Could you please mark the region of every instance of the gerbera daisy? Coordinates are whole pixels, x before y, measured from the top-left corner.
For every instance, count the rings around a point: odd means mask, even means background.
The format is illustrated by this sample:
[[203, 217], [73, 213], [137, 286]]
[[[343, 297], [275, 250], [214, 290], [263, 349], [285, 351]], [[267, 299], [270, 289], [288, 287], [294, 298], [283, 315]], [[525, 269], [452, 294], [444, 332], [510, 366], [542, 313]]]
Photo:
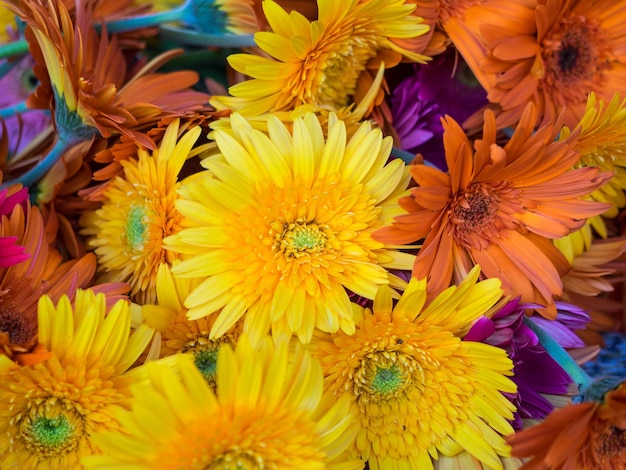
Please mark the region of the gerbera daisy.
[[349, 402], [345, 399], [336, 401], [323, 393], [323, 378], [319, 364], [300, 348], [290, 355], [286, 340], [274, 346], [271, 339], [265, 338], [258, 349], [254, 349], [246, 336], [242, 334], [234, 351], [227, 345], [220, 350], [217, 366], [217, 390], [213, 392], [187, 355], [177, 355], [180, 380], [170, 367], [157, 361], [147, 364], [149, 382], [134, 387], [135, 400], [132, 411], [119, 414], [124, 433], [109, 432], [94, 437], [104, 454], [82, 460], [87, 468], [109, 468], [119, 465], [129, 469], [152, 468], [168, 469], [243, 468], [317, 469], [362, 469], [363, 463], [359, 460], [349, 459], [345, 451], [354, 440], [355, 428], [349, 411]]
[[97, 452], [97, 448], [91, 441], [92, 435], [99, 430], [120, 428], [113, 412], [122, 407], [128, 407], [130, 403], [130, 385], [133, 380], [123, 375], [150, 340], [153, 331], [144, 324], [129, 337], [131, 320], [129, 302], [121, 300], [105, 315], [106, 303], [104, 294], [78, 290], [74, 308], [67, 296], [63, 296], [56, 306], [48, 296], [41, 297], [38, 306], [39, 342], [52, 354], [47, 360], [36, 365], [4, 367], [0, 371], [0, 432], [4, 437], [0, 442], [0, 467], [5, 468], [33, 469], [38, 468], [78, 468], [80, 456]]
[[77, 289], [91, 287], [96, 292], [103, 292], [106, 296], [107, 306], [124, 297], [128, 290], [127, 285], [119, 283], [92, 285], [96, 267], [96, 260], [94, 254], [88, 254], [78, 259], [63, 262], [60, 253], [48, 244], [48, 237], [54, 240], [55, 234], [51, 220], [45, 222], [38, 208], [32, 207], [27, 203], [25, 210], [21, 205], [17, 205], [8, 217], [3, 215], [0, 227], [0, 234], [14, 238], [24, 249], [27, 259], [5, 269], [0, 269], [0, 331], [5, 334], [0, 353], [21, 364], [42, 360], [42, 356], [37, 353], [37, 303], [40, 296], [46, 294], [56, 303], [63, 294], [73, 299]]
[[[490, 0], [465, 11], [464, 19], [453, 18], [446, 24], [446, 31], [488, 93], [488, 98], [497, 115], [496, 120], [498, 128], [509, 126], [518, 121], [527, 103], [532, 102], [537, 106], [537, 125], [544, 125], [555, 120], [565, 107], [564, 123], [571, 128], [582, 118], [589, 92], [594, 92], [602, 99], [609, 101], [615, 92], [626, 94], [626, 68], [624, 53], [626, 42], [626, 4], [612, 0], [527, 0], [522, 2], [515, 0]], [[482, 112], [466, 123], [470, 127], [478, 126], [482, 117]]]
[[395, 218], [393, 225], [377, 231], [374, 238], [391, 244], [408, 243], [425, 238], [413, 268], [413, 275], [419, 278], [429, 277], [429, 292], [433, 295], [448, 287], [453, 279], [457, 282], [476, 264], [480, 264], [484, 277], [500, 277], [505, 293], [514, 297], [521, 296], [523, 301], [545, 305], [544, 314], [553, 318], [556, 312], [553, 297], [562, 295], [561, 275], [569, 268], [567, 261], [550, 240], [563, 236], [581, 227], [589, 216], [600, 214], [607, 208], [607, 204], [580, 199], [604, 183], [611, 175], [589, 167], [572, 169], [580, 156], [565, 142], [554, 142], [556, 134], [553, 126], [548, 125], [533, 133], [536, 114], [532, 102], [527, 108], [512, 136], [504, 146], [496, 144], [496, 125], [493, 113], [486, 111], [482, 138], [472, 145], [462, 128], [451, 118], [444, 119], [444, 145], [449, 174], [425, 165], [413, 165], [410, 172], [419, 187], [412, 189], [410, 196], [400, 199], [399, 203], [408, 213]]
[[[209, 96], [189, 89], [198, 81], [198, 73], [190, 71], [179, 71], [166, 74], [153, 74], [154, 64], [149, 64], [129, 79], [126, 60], [115, 36], [109, 38], [105, 30], [99, 36], [91, 23], [90, 9], [78, 8], [74, 21], [63, 2], [24, 2], [12, 8], [28, 26], [25, 34], [31, 45], [31, 51], [36, 63], [34, 71], [41, 84], [28, 100], [28, 106], [39, 109], [49, 109], [52, 103], [58, 139], [56, 144], [38, 165], [18, 178], [28, 187], [40, 179], [59, 159], [64, 152], [78, 143], [99, 135], [106, 138], [114, 134], [128, 135], [143, 146], [154, 149], [154, 143], [143, 131], [164, 116], [174, 117], [207, 109], [206, 103]], [[171, 54], [167, 54], [154, 60], [161, 65]]]
[[541, 423], [517, 433], [510, 437], [513, 455], [530, 458], [523, 468], [560, 469], [609, 469], [622, 470], [626, 469], [626, 383], [615, 380], [604, 385], [608, 390], [597, 398], [590, 398], [581, 403], [569, 406], [556, 410]]
[[371, 469], [413, 468], [428, 469], [439, 454], [453, 456], [465, 450], [489, 468], [502, 468], [500, 458], [510, 454], [502, 436], [513, 432], [508, 420], [513, 418], [514, 405], [500, 392], [515, 393], [516, 385], [505, 376], [512, 375], [513, 364], [503, 350], [486, 344], [462, 341], [472, 323], [494, 306], [502, 294], [499, 279], [490, 279], [477, 283], [480, 270], [476, 266], [458, 286], [451, 287], [427, 306], [426, 279], [412, 279], [394, 308], [389, 286], [380, 286], [372, 310], [353, 305], [357, 322], [356, 332], [351, 335], [341, 332], [333, 334], [317, 333], [312, 344], [313, 355], [320, 359], [324, 371], [326, 387], [338, 398], [349, 396], [360, 427], [352, 453], [368, 461]]
[[176, 207], [193, 226], [165, 239], [166, 249], [184, 254], [185, 259], [171, 269], [175, 277], [207, 277], [185, 300], [189, 319], [198, 319], [220, 310], [211, 330], [211, 338], [220, 337], [245, 314], [244, 328], [256, 343], [271, 327], [273, 334], [296, 334], [304, 342], [309, 341], [315, 328], [333, 332], [339, 330], [354, 332], [353, 312], [346, 289], [372, 300], [379, 285], [396, 281], [385, 269], [410, 269], [414, 257], [389, 248], [371, 238], [371, 232], [392, 220], [398, 212], [395, 201], [406, 187], [408, 180], [403, 161], [395, 160], [387, 164], [392, 143], [366, 121], [347, 142], [345, 124], [331, 115], [326, 139], [318, 119], [311, 113], [293, 121], [293, 134], [275, 116], [268, 117], [269, 136], [256, 130], [237, 113], [231, 116], [233, 135], [216, 129], [214, 136], [221, 153], [204, 159], [201, 164], [209, 170], [198, 174], [180, 189], [181, 198]]
[[[482, 317], [476, 321], [464, 339], [468, 341], [480, 341], [504, 349], [514, 364], [512, 381], [517, 385], [517, 393], [510, 397], [517, 408], [512, 426], [516, 429], [521, 429], [523, 425], [522, 419], [544, 419], [553, 409], [553, 403], [547, 398], [556, 395], [566, 395], [572, 380], [559, 364], [553, 359], [539, 342], [537, 335], [522, 320], [539, 305], [520, 303], [518, 298], [508, 302], [492, 318]], [[537, 315], [532, 315], [533, 321], [546, 330], [563, 348], [580, 348], [585, 346], [572, 330], [584, 328], [589, 319], [588, 315], [576, 306], [562, 302], [556, 302], [557, 308], [556, 320], [547, 320]]]
[[201, 279], [191, 279], [173, 278], [168, 264], [161, 264], [158, 269], [156, 281], [156, 288], [157, 304], [143, 304], [141, 311], [146, 323], [156, 330], [150, 350], [147, 355], [147, 360], [162, 358], [178, 353], [191, 353], [194, 357], [194, 363], [204, 376], [210, 386], [214, 389], [216, 384], [216, 371], [217, 358], [220, 347], [225, 344], [235, 345], [241, 332], [241, 322], [237, 323], [219, 338], [212, 340], [209, 336], [211, 328], [216, 318], [215, 315], [204, 317], [197, 320], [188, 320], [184, 301], [193, 289], [199, 285]]
[[[626, 150], [626, 99], [620, 98], [619, 94], [613, 95], [608, 103], [597, 99], [596, 94], [592, 92], [589, 96], [583, 116], [573, 130], [577, 136], [574, 140], [574, 148], [580, 152], [580, 159], [576, 166], [598, 167], [604, 171], [613, 172], [613, 177], [605, 184], [591, 193], [589, 197], [593, 200], [610, 203], [611, 207], [602, 215], [607, 218], [613, 218], [617, 216], [619, 210], [626, 206]], [[601, 218], [597, 217], [592, 227], [602, 236], [607, 237], [606, 229]], [[560, 133], [559, 140], [564, 140], [570, 138], [572, 131], [566, 127]]]
[[175, 208], [176, 192], [180, 185], [178, 176], [201, 130], [196, 126], [179, 137], [179, 120], [175, 119], [168, 126], [159, 148], [151, 152], [142, 147], [138, 147], [136, 157], [123, 161], [124, 175], [116, 177], [108, 186], [104, 193], [105, 201], [100, 209], [85, 213], [81, 219], [82, 233], [88, 236], [88, 245], [94, 249], [99, 261], [100, 280], [127, 282], [131, 285], [131, 297], [141, 303], [153, 302], [156, 296], [156, 276], [159, 265], [165, 262], [170, 263], [175, 257], [174, 253], [165, 251], [162, 244], [164, 238], [178, 231], [182, 216]]
[[[272, 0], [264, 0], [263, 9], [272, 31], [255, 33], [255, 43], [270, 57], [247, 54], [233, 54], [228, 57], [228, 62], [235, 70], [253, 78], [229, 88], [230, 96], [214, 96], [210, 103], [218, 109], [230, 108], [245, 115], [254, 116], [269, 112], [291, 110], [302, 104], [313, 104], [335, 110], [350, 104], [352, 97], [369, 89], [370, 76], [361, 74], [369, 67], [377, 68], [381, 61], [371, 60], [382, 54], [387, 68], [395, 65], [404, 57], [414, 61], [424, 61], [426, 57], [401, 48], [392, 42], [393, 38], [412, 38], [425, 33], [427, 29], [420, 18], [412, 15], [416, 5], [406, 4], [404, 0], [349, 0], [338, 2], [331, 0], [318, 0], [318, 18], [312, 22], [295, 10], [288, 13]], [[366, 81], [360, 84], [361, 75]]]

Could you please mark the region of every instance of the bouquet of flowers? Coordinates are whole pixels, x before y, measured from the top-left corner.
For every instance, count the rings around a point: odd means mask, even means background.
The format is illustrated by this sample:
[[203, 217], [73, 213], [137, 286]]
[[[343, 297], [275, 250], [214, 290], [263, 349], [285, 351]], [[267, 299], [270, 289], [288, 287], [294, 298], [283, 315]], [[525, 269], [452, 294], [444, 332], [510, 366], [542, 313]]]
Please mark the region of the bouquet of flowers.
[[623, 287], [626, 261], [626, 1], [603, 0], [2, 0], [0, 38], [0, 469], [584, 469], [626, 469], [626, 401]]

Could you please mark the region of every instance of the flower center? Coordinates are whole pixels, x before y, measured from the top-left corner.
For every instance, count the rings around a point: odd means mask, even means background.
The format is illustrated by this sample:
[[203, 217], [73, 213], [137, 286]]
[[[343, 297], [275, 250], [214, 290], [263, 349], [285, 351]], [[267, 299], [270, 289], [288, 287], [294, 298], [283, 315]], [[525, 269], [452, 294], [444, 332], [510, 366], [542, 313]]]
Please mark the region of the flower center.
[[391, 367], [387, 368], [378, 367], [374, 375], [374, 379], [372, 380], [371, 387], [374, 392], [380, 395], [387, 395], [392, 394], [395, 392], [404, 384], [406, 377], [403, 377], [397, 364], [393, 364]]
[[209, 383], [215, 383], [217, 365], [218, 347], [208, 348], [195, 353], [194, 358], [194, 363]]
[[129, 210], [125, 229], [126, 235], [126, 240], [129, 247], [134, 251], [142, 251], [147, 234], [146, 211], [145, 207], [138, 205], [132, 205]]
[[20, 434], [24, 441], [27, 448], [34, 454], [42, 458], [63, 454], [70, 452], [78, 446], [78, 435], [76, 425], [78, 418], [74, 419], [69, 418], [64, 414], [59, 414], [56, 416], [48, 416], [44, 413], [35, 413], [24, 418], [20, 424]]
[[583, 17], [572, 17], [564, 19], [556, 30], [544, 42], [544, 48], [543, 57], [546, 69], [545, 82], [551, 89], [559, 90], [555, 97], [563, 104], [574, 100], [578, 101], [586, 99], [586, 93], [598, 87], [601, 72], [608, 67], [606, 60], [610, 54], [610, 49], [599, 25]]
[[196, 366], [205, 378], [211, 389], [215, 391], [216, 387], [217, 365], [217, 359], [220, 347], [226, 343], [234, 346], [238, 335], [233, 333], [227, 333], [221, 337], [215, 340], [209, 340], [209, 331], [204, 331], [198, 336], [186, 343], [181, 350], [182, 353], [192, 353], [194, 356], [194, 362]]
[[8, 302], [0, 306], [0, 330], [8, 334], [9, 340], [13, 343], [20, 344], [29, 342], [36, 335], [36, 328], [34, 322], [28, 320], [23, 312], [18, 309], [11, 303]]
[[219, 456], [203, 469], [206, 470], [263, 470], [265, 467], [262, 457], [256, 457], [252, 454], [248, 452], [244, 452], [233, 450]]
[[608, 462], [622, 462], [626, 457], [626, 431], [618, 428], [614, 426], [610, 426], [610, 428], [599, 436], [600, 448], [600, 453], [607, 458]]
[[400, 353], [385, 351], [378, 351], [369, 354], [365, 357], [356, 373], [355, 382], [371, 399], [378, 400], [385, 400], [398, 395], [411, 383], [411, 377], [414, 370], [417, 366], [411, 358]]
[[497, 216], [500, 200], [498, 195], [479, 183], [475, 183], [464, 193], [457, 195], [451, 204], [450, 219], [454, 227], [454, 234], [457, 241], [467, 248], [485, 248], [497, 233]]
[[281, 252], [288, 258], [299, 258], [306, 255], [322, 252], [326, 246], [327, 236], [323, 230], [326, 227], [311, 223], [307, 224], [304, 219], [297, 219], [294, 223], [288, 224], [284, 224], [282, 233], [277, 234], [275, 238], [274, 251]]

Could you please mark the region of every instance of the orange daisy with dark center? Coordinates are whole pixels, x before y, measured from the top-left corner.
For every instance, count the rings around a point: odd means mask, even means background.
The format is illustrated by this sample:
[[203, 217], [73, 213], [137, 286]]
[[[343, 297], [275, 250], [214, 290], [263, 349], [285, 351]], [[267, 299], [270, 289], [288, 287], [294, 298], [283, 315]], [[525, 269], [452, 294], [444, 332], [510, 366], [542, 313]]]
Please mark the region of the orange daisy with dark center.
[[[466, 9], [463, 19], [453, 17], [445, 25], [445, 30], [482, 85], [487, 90], [491, 108], [496, 110], [498, 129], [516, 124], [529, 100], [538, 108], [538, 127], [553, 121], [565, 109], [564, 124], [573, 128], [584, 114], [588, 94], [593, 91], [602, 99], [608, 101], [615, 92], [626, 93], [626, 4], [612, 0], [540, 0], [524, 2], [513, 0], [494, 0]], [[481, 112], [473, 115], [464, 125], [473, 129], [480, 127], [482, 116]]]
[[510, 140], [503, 147], [496, 142], [496, 119], [491, 111], [486, 112], [482, 138], [471, 144], [462, 128], [451, 118], [444, 119], [444, 145], [449, 174], [428, 165], [413, 165], [410, 172], [417, 185], [407, 197], [400, 198], [399, 205], [408, 213], [396, 217], [392, 225], [376, 231], [373, 238], [392, 245], [412, 243], [424, 239], [413, 267], [413, 277], [428, 278], [431, 298], [454, 283], [458, 283], [474, 265], [480, 264], [484, 278], [501, 278], [505, 293], [546, 307], [542, 312], [552, 318], [556, 313], [554, 302], [563, 292], [561, 277], [569, 267], [569, 263], [551, 241], [580, 228], [588, 217], [602, 213], [610, 205], [582, 199], [610, 178], [612, 174], [590, 167], [572, 169], [580, 157], [569, 140], [555, 141], [557, 127], [546, 126], [533, 133], [533, 126], [537, 118], [535, 107], [529, 104]]

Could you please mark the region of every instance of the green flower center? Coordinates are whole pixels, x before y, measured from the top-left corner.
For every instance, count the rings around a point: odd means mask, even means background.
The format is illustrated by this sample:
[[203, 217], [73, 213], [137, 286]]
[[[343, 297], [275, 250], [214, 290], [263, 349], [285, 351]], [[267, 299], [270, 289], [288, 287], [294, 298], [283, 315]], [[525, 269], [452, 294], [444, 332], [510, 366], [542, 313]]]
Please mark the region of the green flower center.
[[204, 470], [260, 470], [266, 467], [265, 466], [262, 458], [247, 452], [231, 451], [220, 456], [207, 465]]
[[308, 254], [319, 253], [326, 247], [327, 237], [322, 227], [314, 223], [308, 224], [304, 221], [299, 219], [295, 222], [290, 224], [285, 224], [283, 232], [277, 235], [274, 247], [277, 251], [282, 252], [288, 257], [297, 258], [303, 255]]
[[371, 389], [376, 393], [382, 395], [387, 395], [392, 394], [404, 385], [405, 380], [397, 364], [393, 364], [390, 368], [383, 368], [379, 367], [378, 366], [371, 384]]
[[130, 209], [128, 215], [125, 229], [126, 233], [126, 238], [128, 246], [134, 251], [142, 250], [147, 234], [146, 230], [147, 226], [146, 219], [146, 210], [144, 206], [133, 205]]
[[208, 347], [200, 351], [196, 351], [194, 355], [194, 362], [197, 368], [198, 368], [209, 384], [215, 384], [216, 380], [217, 366], [217, 360], [219, 347]]
[[32, 423], [32, 434], [35, 440], [42, 446], [50, 448], [56, 448], [64, 444], [72, 434], [74, 428], [68, 421], [65, 416], [61, 415], [55, 418], [39, 417]]
[[45, 404], [41, 404], [38, 411], [33, 410], [31, 414], [23, 419], [19, 424], [21, 438], [29, 452], [41, 458], [46, 458], [69, 453], [73, 451], [78, 445], [82, 430], [79, 416], [73, 417], [72, 415], [66, 416], [63, 412], [55, 416], [51, 416], [44, 411]]

